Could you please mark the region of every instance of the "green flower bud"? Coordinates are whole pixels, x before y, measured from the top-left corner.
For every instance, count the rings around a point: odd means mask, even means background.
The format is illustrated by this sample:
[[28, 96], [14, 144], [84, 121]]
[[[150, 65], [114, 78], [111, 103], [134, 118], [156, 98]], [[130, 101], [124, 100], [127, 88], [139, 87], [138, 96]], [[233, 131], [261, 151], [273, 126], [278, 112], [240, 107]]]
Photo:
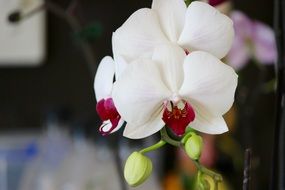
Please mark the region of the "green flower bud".
[[142, 154], [138, 152], [133, 152], [128, 158], [125, 164], [124, 172], [124, 176], [126, 180], [129, 185], [135, 187], [143, 183], [150, 175], [152, 171], [152, 163], [150, 159]]
[[185, 146], [184, 144], [186, 152], [189, 157], [194, 160], [198, 160], [200, 157], [202, 149], [203, 143], [202, 137], [194, 133], [192, 133], [192, 134], [186, 141]]
[[[200, 190], [222, 190], [229, 189], [224, 181], [215, 181], [214, 178], [206, 174], [204, 174], [198, 173], [198, 176], [196, 180], [195, 189]], [[217, 186], [216, 186], [216, 182], [217, 184]], [[219, 188], [215, 188], [217, 187], [218, 187]]]

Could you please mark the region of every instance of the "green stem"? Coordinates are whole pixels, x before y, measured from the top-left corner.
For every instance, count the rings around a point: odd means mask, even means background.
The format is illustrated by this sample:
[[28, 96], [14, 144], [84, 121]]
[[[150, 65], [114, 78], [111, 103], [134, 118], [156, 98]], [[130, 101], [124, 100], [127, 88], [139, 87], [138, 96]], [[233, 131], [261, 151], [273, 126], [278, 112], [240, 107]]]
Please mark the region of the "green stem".
[[159, 142], [153, 145], [143, 149], [139, 151], [142, 155], [143, 154], [157, 149], [165, 145], [167, 143], [163, 140], [160, 140]]
[[215, 182], [222, 182], [222, 180], [223, 180], [221, 175], [212, 171], [208, 169], [202, 165], [197, 161], [193, 161], [196, 166], [198, 170], [207, 175], [213, 178]]
[[179, 147], [181, 144], [181, 142], [179, 141], [174, 140], [170, 137], [169, 136], [167, 132], [165, 127], [163, 127], [160, 131], [161, 135], [161, 139], [165, 141], [165, 142], [174, 146], [175, 146]]

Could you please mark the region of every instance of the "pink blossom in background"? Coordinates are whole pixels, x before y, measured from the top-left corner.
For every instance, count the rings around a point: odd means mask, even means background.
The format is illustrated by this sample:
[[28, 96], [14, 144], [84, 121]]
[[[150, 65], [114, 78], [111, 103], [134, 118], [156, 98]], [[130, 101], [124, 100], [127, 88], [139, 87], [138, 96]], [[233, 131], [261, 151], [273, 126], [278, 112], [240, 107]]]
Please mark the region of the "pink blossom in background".
[[251, 58], [261, 64], [273, 64], [277, 58], [276, 41], [275, 43], [274, 31], [268, 26], [258, 21], [249, 19], [244, 13], [238, 11], [234, 11], [230, 14], [234, 24], [235, 33], [235, 37], [232, 48], [229, 53], [227, 58], [228, 64], [237, 70], [241, 69], [248, 63]]
[[206, 134], [204, 134], [203, 137], [203, 143], [204, 143], [202, 152], [200, 160], [201, 163], [207, 167], [214, 167], [215, 164], [217, 159], [217, 152], [215, 148], [215, 136], [210, 135]]

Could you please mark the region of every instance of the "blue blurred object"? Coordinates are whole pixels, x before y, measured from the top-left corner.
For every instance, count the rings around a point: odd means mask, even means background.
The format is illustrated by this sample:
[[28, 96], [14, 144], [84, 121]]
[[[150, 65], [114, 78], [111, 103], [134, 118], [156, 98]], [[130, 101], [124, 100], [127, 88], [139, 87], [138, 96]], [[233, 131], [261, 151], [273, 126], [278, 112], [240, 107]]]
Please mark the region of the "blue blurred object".
[[26, 163], [31, 159], [35, 157], [38, 153], [38, 145], [36, 142], [36, 137], [33, 135], [22, 135], [17, 134], [13, 135], [9, 135], [1, 138], [0, 145], [0, 190], [14, 190], [18, 189], [18, 183], [20, 180], [24, 168]]
[[14, 149], [9, 149], [11, 148], [5, 149], [6, 148], [0, 149], [0, 157], [1, 159], [5, 158], [6, 159], [10, 161], [8, 162], [21, 162], [29, 160], [31, 158], [32, 158], [38, 154], [38, 146], [35, 141], [34, 143], [33, 141], [26, 144], [22, 147], [17, 147]]

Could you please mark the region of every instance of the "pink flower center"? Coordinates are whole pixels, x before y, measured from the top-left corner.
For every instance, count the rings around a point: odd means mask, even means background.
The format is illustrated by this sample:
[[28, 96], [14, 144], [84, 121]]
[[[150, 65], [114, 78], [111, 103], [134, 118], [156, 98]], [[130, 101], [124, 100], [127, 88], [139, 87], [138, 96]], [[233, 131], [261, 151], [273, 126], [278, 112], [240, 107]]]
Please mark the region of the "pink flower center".
[[193, 121], [195, 118], [195, 114], [194, 110], [191, 105], [187, 102], [183, 100], [182, 100], [174, 104], [172, 101], [168, 101], [165, 105], [163, 116], [163, 118], [162, 118], [166, 125], [178, 136], [182, 136], [185, 132], [185, 130], [189, 123]]
[[117, 126], [119, 122], [121, 117], [117, 111], [117, 110], [113, 102], [112, 98], [108, 98], [106, 99], [102, 99], [98, 102], [96, 106], [96, 110], [101, 120], [105, 121], [110, 120], [112, 127], [107, 131], [103, 131], [103, 129], [104, 125], [99, 128], [100, 133], [104, 136], [110, 134]]

